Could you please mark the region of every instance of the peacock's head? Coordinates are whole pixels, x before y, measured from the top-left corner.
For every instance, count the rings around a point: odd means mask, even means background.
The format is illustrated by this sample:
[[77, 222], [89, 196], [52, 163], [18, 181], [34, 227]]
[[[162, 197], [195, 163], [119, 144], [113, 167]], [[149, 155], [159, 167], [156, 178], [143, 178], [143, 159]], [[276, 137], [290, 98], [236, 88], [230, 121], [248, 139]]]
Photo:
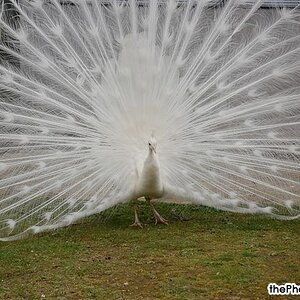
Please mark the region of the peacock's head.
[[156, 153], [157, 143], [156, 138], [155, 140], [154, 136], [151, 136], [151, 137], [148, 142], [149, 150], [154, 152], [155, 153]]

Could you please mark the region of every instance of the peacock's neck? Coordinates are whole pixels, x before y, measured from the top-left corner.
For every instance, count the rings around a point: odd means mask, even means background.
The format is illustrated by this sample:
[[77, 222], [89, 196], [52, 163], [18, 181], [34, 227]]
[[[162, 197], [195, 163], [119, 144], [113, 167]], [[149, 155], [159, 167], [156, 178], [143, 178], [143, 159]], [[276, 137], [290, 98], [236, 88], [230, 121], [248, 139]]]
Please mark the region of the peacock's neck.
[[145, 161], [146, 163], [146, 161], [150, 161], [157, 162], [158, 164], [158, 159], [155, 152], [149, 148], [148, 155]]
[[143, 196], [152, 198], [156, 198], [160, 197], [163, 191], [163, 190], [160, 173], [160, 167], [158, 159], [156, 154], [153, 150], [149, 149], [148, 155], [144, 162], [144, 164], [142, 172], [140, 177], [138, 181], [137, 190], [138, 197], [142, 197]]

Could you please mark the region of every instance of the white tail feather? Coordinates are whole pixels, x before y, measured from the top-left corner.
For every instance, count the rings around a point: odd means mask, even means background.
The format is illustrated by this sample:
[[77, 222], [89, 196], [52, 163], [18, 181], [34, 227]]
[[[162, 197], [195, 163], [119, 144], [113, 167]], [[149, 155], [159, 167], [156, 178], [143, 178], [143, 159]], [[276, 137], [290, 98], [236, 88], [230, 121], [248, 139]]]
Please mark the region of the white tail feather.
[[299, 105], [300, 89], [300, 17], [299, 8], [260, 10], [261, 0], [250, 6], [240, 5], [240, 1], [230, 0], [213, 8], [210, 1], [147, 1], [141, 6], [138, 1], [112, 1], [108, 4], [101, 1], [75, 1], [73, 6], [63, 5], [58, 0], [10, 1], [2, 2], [0, 14], [0, 204], [0, 240], [19, 238], [30, 232], [39, 232], [68, 225], [85, 216], [102, 211], [121, 202], [133, 200], [137, 196], [134, 190], [147, 154], [147, 140], [154, 134], [158, 144], [156, 151], [164, 193], [162, 197], [244, 213], [262, 213], [283, 219], [299, 218], [300, 201], [300, 138]]

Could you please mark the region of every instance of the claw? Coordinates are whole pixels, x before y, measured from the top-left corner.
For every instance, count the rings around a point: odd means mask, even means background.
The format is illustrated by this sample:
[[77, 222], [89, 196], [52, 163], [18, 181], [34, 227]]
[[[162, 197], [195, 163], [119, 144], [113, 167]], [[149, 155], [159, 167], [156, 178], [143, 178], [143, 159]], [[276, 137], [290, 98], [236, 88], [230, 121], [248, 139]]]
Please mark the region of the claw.
[[143, 225], [140, 221], [136, 221], [132, 224], [128, 226], [130, 227], [134, 227], [143, 229]]
[[153, 212], [155, 220], [155, 225], [159, 224], [163, 224], [168, 225], [168, 221], [161, 216], [154, 208], [153, 211]]

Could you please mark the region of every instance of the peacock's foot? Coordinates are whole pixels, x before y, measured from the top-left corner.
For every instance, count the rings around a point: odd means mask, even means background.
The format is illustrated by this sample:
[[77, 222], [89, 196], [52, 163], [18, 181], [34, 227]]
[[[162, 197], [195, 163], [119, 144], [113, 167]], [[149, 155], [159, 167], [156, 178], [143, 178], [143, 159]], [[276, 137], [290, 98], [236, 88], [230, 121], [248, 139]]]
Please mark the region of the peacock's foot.
[[128, 226], [133, 227], [134, 227], [143, 229], [143, 225], [140, 221], [136, 221], [132, 224]]
[[165, 219], [164, 219], [154, 208], [153, 213], [155, 220], [155, 225], [159, 224], [163, 224], [168, 225], [168, 221]]
[[163, 224], [168, 225], [168, 221], [161, 216], [155, 208], [152, 202], [151, 201], [150, 197], [145, 197], [152, 211], [155, 221], [155, 225], [159, 224]]
[[134, 212], [134, 223], [129, 226], [132, 227], [137, 227], [142, 229], [143, 228], [143, 224], [141, 223], [139, 219], [138, 214], [137, 208], [138, 208], [137, 202], [134, 202], [133, 206]]

